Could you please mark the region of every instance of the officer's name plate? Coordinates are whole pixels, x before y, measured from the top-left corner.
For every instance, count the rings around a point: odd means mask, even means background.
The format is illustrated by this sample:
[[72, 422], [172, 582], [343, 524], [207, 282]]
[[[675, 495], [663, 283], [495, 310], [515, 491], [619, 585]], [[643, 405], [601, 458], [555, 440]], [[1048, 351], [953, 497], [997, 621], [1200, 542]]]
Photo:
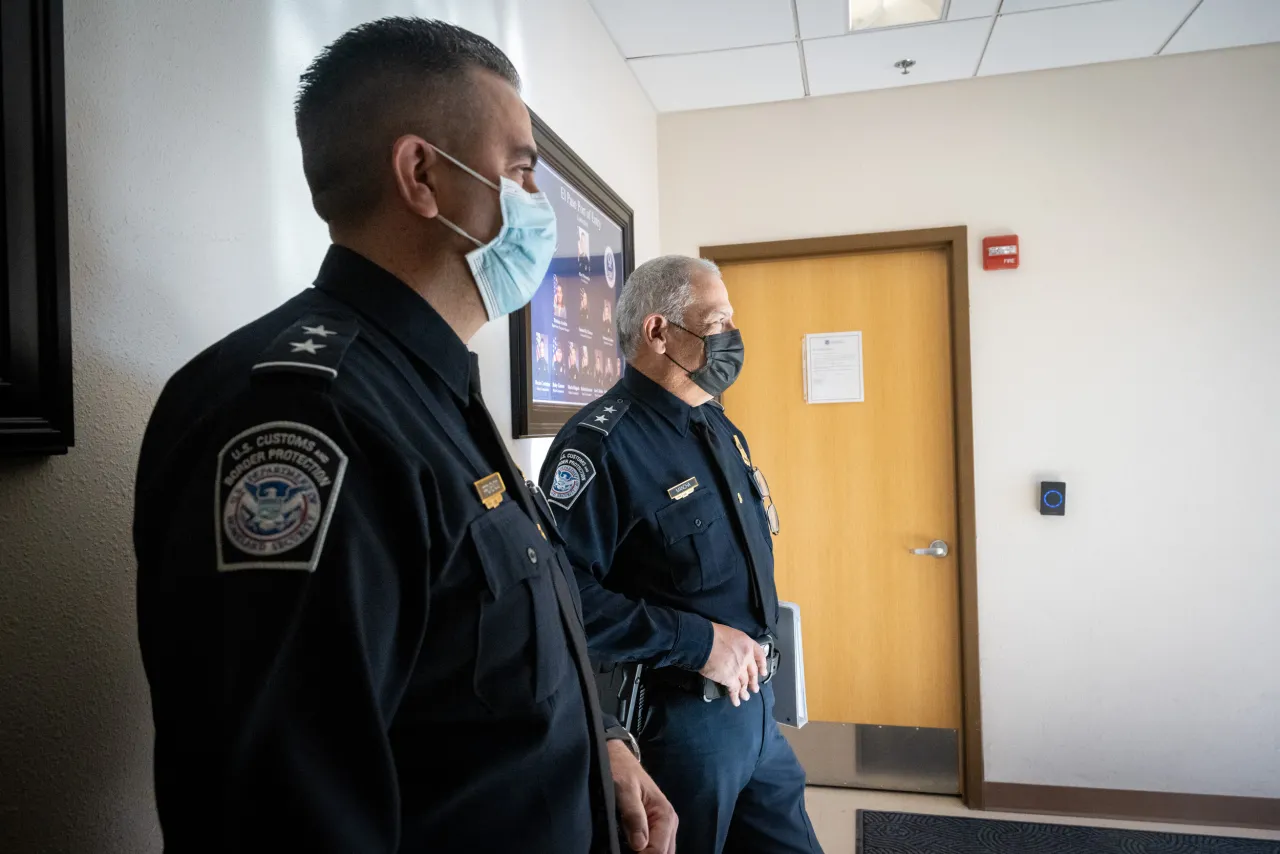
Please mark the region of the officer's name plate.
[[669, 497], [674, 500], [680, 500], [691, 494], [698, 487], [698, 482], [696, 477], [692, 477], [672, 487], [668, 491]]

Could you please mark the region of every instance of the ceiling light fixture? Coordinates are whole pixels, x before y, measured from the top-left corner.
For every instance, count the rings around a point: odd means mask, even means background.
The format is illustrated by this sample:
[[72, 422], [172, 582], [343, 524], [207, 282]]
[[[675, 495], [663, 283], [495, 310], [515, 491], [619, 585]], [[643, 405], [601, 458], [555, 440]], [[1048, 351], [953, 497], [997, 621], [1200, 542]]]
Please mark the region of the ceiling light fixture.
[[884, 12], [885, 0], [849, 0], [849, 27], [851, 31], [874, 26], [875, 22]]
[[941, 18], [945, 0], [848, 0], [849, 28], [850, 32], [876, 28], [937, 21]]

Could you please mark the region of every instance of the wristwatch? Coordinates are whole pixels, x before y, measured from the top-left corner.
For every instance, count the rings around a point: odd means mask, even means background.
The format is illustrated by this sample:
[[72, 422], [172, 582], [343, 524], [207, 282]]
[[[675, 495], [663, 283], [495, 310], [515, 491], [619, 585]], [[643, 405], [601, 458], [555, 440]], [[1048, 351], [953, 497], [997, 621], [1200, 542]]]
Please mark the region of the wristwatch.
[[609, 728], [605, 731], [606, 741], [620, 740], [625, 742], [628, 749], [638, 761], [640, 758], [640, 750], [638, 742], [634, 735], [624, 727], [619, 726]]

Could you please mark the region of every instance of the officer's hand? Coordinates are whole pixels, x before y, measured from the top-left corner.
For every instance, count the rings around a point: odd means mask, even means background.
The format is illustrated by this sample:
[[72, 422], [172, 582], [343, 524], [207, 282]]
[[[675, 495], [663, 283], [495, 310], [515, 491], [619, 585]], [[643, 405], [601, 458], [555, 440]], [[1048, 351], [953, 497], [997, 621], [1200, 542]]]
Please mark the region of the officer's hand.
[[649, 854], [674, 854], [676, 847], [676, 832], [678, 820], [673, 807], [625, 744], [619, 740], [612, 740], [607, 743], [618, 808], [621, 816], [623, 831], [632, 850]]
[[724, 625], [713, 623], [714, 636], [712, 651], [700, 674], [725, 687], [734, 706], [748, 700], [752, 692], [759, 693], [759, 676], [765, 672], [766, 662], [763, 648], [743, 632]]

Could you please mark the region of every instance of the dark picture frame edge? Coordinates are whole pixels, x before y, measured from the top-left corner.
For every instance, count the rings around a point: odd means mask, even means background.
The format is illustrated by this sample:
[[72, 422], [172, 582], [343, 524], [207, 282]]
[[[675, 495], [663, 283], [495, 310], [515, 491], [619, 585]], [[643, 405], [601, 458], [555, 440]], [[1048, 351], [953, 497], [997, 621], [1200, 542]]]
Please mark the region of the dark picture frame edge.
[[[620, 291], [634, 268], [634, 212], [609, 185], [576, 154], [537, 114], [530, 110], [534, 135], [540, 158], [573, 184], [574, 188], [602, 211], [622, 225], [622, 262]], [[527, 306], [510, 315], [510, 348], [512, 427], [513, 438], [551, 437], [580, 409], [580, 405], [535, 403], [532, 396], [533, 383], [531, 308]]]
[[4, 208], [0, 216], [0, 403], [0, 455], [63, 455], [74, 444], [63, 25], [62, 0], [6, 0], [0, 10], [0, 94], [6, 143], [0, 154], [0, 179], [3, 183]]

